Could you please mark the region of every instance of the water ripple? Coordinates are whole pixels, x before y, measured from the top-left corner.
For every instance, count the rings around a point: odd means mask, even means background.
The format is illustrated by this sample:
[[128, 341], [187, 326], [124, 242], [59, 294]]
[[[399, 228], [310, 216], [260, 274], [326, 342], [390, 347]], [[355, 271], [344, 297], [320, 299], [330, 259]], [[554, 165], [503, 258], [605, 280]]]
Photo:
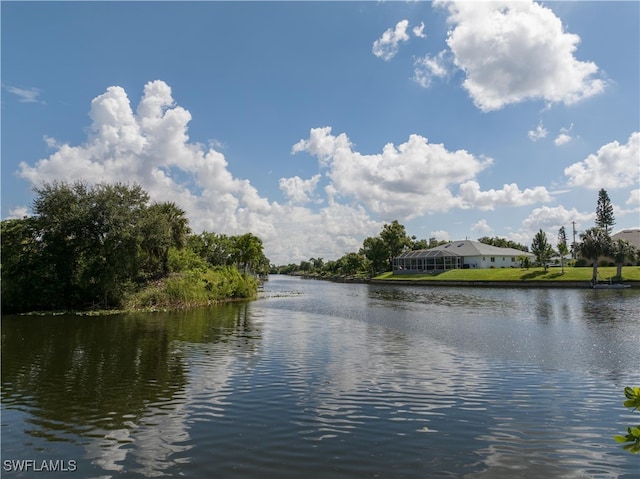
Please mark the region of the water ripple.
[[566, 292], [502, 292], [479, 290], [467, 295], [458, 291], [388, 288], [284, 280], [271, 283], [259, 302], [214, 308], [188, 315], [179, 314], [78, 321], [72, 318], [38, 319], [27, 329], [22, 322], [3, 321], [2, 368], [2, 406], [3, 458], [53, 457], [57, 454], [77, 459], [83, 477], [141, 477], [307, 478], [403, 477], [532, 478], [633, 477], [638, 466], [611, 438], [637, 418], [621, 408], [623, 386], [640, 380], [635, 368], [614, 356], [636, 351], [639, 332], [634, 318], [620, 319], [638, 307], [636, 297], [580, 296]]

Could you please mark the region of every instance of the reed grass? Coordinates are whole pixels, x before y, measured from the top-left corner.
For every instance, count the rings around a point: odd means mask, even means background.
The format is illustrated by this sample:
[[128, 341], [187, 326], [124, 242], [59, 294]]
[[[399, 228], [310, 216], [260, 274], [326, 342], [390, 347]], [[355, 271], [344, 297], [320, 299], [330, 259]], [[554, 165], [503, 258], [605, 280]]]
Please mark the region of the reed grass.
[[175, 273], [164, 279], [148, 285], [128, 297], [125, 302], [124, 309], [131, 310], [166, 309], [178, 309], [209, 305], [233, 299], [253, 299], [257, 293], [257, 280], [249, 275], [243, 275], [234, 268], [228, 267], [215, 267], [217, 268], [198, 269]]

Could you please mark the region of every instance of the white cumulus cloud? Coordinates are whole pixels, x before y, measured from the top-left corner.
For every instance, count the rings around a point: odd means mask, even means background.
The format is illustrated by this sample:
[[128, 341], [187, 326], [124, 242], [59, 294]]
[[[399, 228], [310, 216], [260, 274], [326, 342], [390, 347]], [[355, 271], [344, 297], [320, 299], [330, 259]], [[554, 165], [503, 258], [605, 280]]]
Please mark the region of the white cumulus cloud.
[[354, 150], [348, 137], [343, 133], [337, 136], [332, 135], [330, 127], [310, 129], [309, 138], [300, 141], [293, 147], [293, 152], [305, 151], [318, 158], [320, 166], [328, 170], [327, 175], [331, 181], [333, 194], [362, 203], [371, 211], [377, 213], [387, 220], [399, 218], [409, 219], [430, 212], [445, 211], [461, 205], [461, 201], [451, 193], [451, 187], [473, 178], [479, 172], [491, 164], [492, 160], [485, 158], [478, 158], [464, 150], [450, 152], [441, 144], [430, 144], [426, 138], [419, 135], [410, 135], [408, 141], [397, 146], [390, 143], [385, 145], [381, 153], [366, 155]]
[[603, 146], [594, 154], [590, 154], [585, 160], [573, 164], [564, 169], [564, 174], [569, 177], [568, 184], [572, 186], [579, 186], [591, 189], [609, 188], [614, 189], [637, 185], [640, 183], [640, 132], [634, 132], [630, 136], [626, 144], [620, 144], [617, 140]]
[[541, 229], [546, 233], [548, 242], [553, 246], [556, 246], [558, 233], [561, 227], [565, 228], [568, 245], [572, 244], [573, 240], [573, 223], [575, 220], [576, 236], [576, 241], [580, 241], [578, 233], [592, 226], [595, 218], [595, 212], [582, 212], [574, 208], [567, 209], [564, 205], [554, 206], [555, 207], [544, 206], [533, 209], [529, 215], [522, 222], [522, 227], [516, 232], [510, 235], [510, 239], [521, 243], [530, 245], [535, 234]]
[[479, 2], [439, 0], [436, 4], [448, 7], [450, 28], [447, 43], [454, 56], [454, 62], [466, 75], [463, 85], [478, 108], [484, 111], [501, 109], [506, 105], [532, 99], [540, 99], [551, 103], [560, 102], [570, 104], [602, 92], [606, 82], [596, 77], [599, 70], [595, 63], [576, 59], [574, 55], [580, 40], [578, 35], [565, 32], [561, 21], [552, 10], [538, 3], [529, 1], [511, 1]]
[[564, 128], [564, 127], [560, 129], [560, 133], [558, 135], [554, 140], [554, 144], [557, 146], [561, 146], [568, 143], [573, 140], [573, 137], [569, 134], [573, 128], [573, 124], [571, 124], [571, 126], [567, 128]]
[[450, 236], [448, 232], [444, 230], [436, 230], [438, 231], [433, 231], [430, 233], [430, 237], [434, 238], [439, 241], [448, 241]]
[[493, 229], [488, 223], [485, 219], [481, 219], [471, 227], [471, 230], [477, 233], [482, 236], [487, 236], [493, 233]]
[[631, 190], [629, 194], [629, 198], [626, 200], [625, 204], [636, 208], [640, 207], [640, 189], [633, 189], [635, 190]]
[[481, 191], [480, 186], [476, 181], [470, 180], [460, 185], [459, 191], [459, 195], [462, 201], [462, 207], [467, 208], [476, 208], [482, 210], [492, 210], [499, 206], [521, 206], [551, 201], [551, 196], [545, 187], [539, 186], [522, 190], [515, 183], [509, 184], [505, 184], [502, 189], [498, 190], [492, 189], [485, 191]]
[[[449, 151], [441, 144], [432, 144], [424, 137], [414, 134], [404, 143], [397, 146], [391, 143], [385, 145], [379, 154], [364, 154], [356, 151], [346, 134], [332, 135], [330, 127], [310, 129], [309, 139], [300, 140], [291, 150], [295, 153], [304, 151], [318, 158], [320, 167], [327, 170], [326, 175], [331, 181], [329, 189], [325, 189], [330, 199], [342, 198], [362, 204], [370, 211], [379, 215], [385, 220], [400, 219], [410, 219], [430, 213], [449, 211], [453, 208], [491, 210], [500, 206], [521, 206], [550, 201], [551, 197], [546, 188], [540, 186], [520, 190], [516, 184], [504, 185], [503, 189], [483, 191], [475, 178], [478, 173], [491, 165], [493, 161], [489, 158], [475, 156], [465, 150]], [[457, 196], [452, 193], [457, 187], [459, 191]]]
[[571, 234], [572, 228], [572, 222], [576, 221], [576, 228], [582, 228], [592, 224], [595, 217], [595, 213], [587, 212], [578, 212], [575, 208], [567, 209], [563, 206], [550, 207], [548, 206], [544, 206], [534, 209], [526, 219], [522, 223], [527, 230], [532, 233], [540, 229], [547, 231], [558, 231], [563, 225], [566, 230], [568, 239]]
[[304, 180], [297, 176], [289, 178], [281, 178], [279, 181], [279, 186], [285, 195], [292, 203], [303, 204], [311, 201], [310, 195], [314, 192], [322, 175], [318, 174], [307, 180]]
[[415, 36], [421, 38], [426, 38], [426, 34], [424, 32], [424, 26], [425, 28], [424, 22], [421, 22], [420, 25], [413, 27], [412, 31], [414, 35]]
[[[189, 141], [187, 128], [192, 116], [188, 111], [177, 105], [167, 84], [159, 80], [147, 83], [135, 113], [124, 89], [117, 86], [110, 87], [91, 102], [90, 117], [92, 121], [86, 141], [78, 145], [61, 144], [46, 136], [48, 146], [56, 149], [55, 153], [31, 165], [22, 161], [18, 174], [35, 185], [54, 180], [72, 181], [83, 180], [93, 184], [103, 182], [137, 183], [145, 189], [155, 201], [173, 201], [185, 210], [193, 230], [197, 232], [204, 230], [229, 234], [242, 234], [250, 231], [263, 239], [267, 256], [275, 263], [308, 259], [309, 255], [336, 258], [349, 251], [357, 250], [364, 236], [376, 234], [381, 226], [360, 206], [332, 204], [315, 211], [298, 205], [311, 195], [320, 176], [315, 176], [309, 180], [281, 179], [281, 187], [292, 203], [283, 205], [262, 197], [249, 181], [233, 177], [223, 154], [213, 148]], [[14, 214], [24, 214], [23, 210], [16, 210]]]
[[548, 133], [548, 131], [543, 125], [541, 121], [536, 128], [535, 130], [530, 130], [529, 129], [528, 136], [532, 141], [536, 141], [538, 140], [546, 137]]
[[414, 74], [413, 79], [422, 87], [427, 88], [430, 86], [434, 77], [441, 78], [448, 76], [449, 71], [446, 54], [448, 53], [444, 50], [434, 57], [428, 54], [423, 57], [417, 58], [414, 62]]
[[[138, 184], [148, 192], [154, 201], [173, 201], [185, 210], [194, 232], [207, 231], [230, 234], [254, 233], [263, 239], [266, 254], [276, 265], [306, 259], [311, 256], [335, 259], [350, 251], [357, 251], [365, 237], [378, 234], [384, 221], [406, 221], [429, 213], [446, 212], [456, 208], [488, 210], [498, 206], [514, 206], [546, 201], [548, 195], [543, 187], [521, 190], [515, 185], [506, 185], [499, 190], [482, 191], [475, 177], [493, 164], [491, 159], [461, 150], [450, 151], [444, 145], [431, 143], [423, 136], [412, 134], [402, 145], [386, 144], [379, 153], [367, 154], [357, 151], [346, 133], [333, 135], [330, 127], [311, 129], [308, 137], [292, 145], [292, 153], [307, 153], [317, 158], [319, 171], [306, 180], [297, 176], [279, 179], [279, 186], [287, 201], [281, 204], [264, 197], [247, 179], [233, 177], [224, 154], [217, 150], [219, 143], [210, 141], [208, 145], [191, 141], [187, 130], [192, 115], [173, 99], [171, 88], [161, 80], [146, 83], [142, 97], [134, 108], [124, 88], [111, 86], [91, 102], [89, 115], [91, 120], [85, 140], [75, 145], [67, 144], [45, 135], [45, 142], [54, 152], [34, 163], [21, 162], [18, 175], [35, 185], [56, 180]], [[11, 214], [22, 215], [27, 210], [17, 209]]]
[[554, 144], [557, 146], [561, 146], [565, 144], [570, 142], [572, 139], [572, 137], [566, 133], [563, 132], [558, 135], [554, 140]]
[[390, 28], [385, 31], [380, 38], [374, 41], [372, 48], [372, 53], [377, 57], [387, 61], [391, 60], [398, 52], [400, 42], [407, 42], [410, 38], [407, 32], [409, 22], [405, 19], [398, 22], [395, 26], [395, 28]]

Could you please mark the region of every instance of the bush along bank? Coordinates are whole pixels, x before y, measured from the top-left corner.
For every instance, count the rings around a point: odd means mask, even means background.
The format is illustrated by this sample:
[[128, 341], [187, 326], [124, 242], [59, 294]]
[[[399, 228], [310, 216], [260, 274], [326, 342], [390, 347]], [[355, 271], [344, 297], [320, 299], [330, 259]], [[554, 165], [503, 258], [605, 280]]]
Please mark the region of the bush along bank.
[[252, 299], [256, 298], [258, 281], [253, 276], [241, 273], [233, 267], [215, 267], [203, 269], [194, 269], [170, 274], [168, 277], [148, 284], [135, 293], [126, 298], [122, 307], [127, 310], [148, 310], [181, 309], [205, 306], [225, 301]]

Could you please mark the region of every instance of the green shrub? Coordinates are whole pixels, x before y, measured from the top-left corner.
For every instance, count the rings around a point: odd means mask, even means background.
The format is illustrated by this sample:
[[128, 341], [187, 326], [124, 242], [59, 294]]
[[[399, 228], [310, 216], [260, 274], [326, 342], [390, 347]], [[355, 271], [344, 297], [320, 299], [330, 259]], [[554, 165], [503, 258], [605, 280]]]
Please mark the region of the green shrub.
[[[640, 425], [635, 427], [627, 427], [627, 434], [614, 436], [614, 439], [618, 442], [626, 444], [622, 448], [634, 454], [640, 453]], [[640, 410], [640, 387], [625, 387], [624, 393], [627, 400], [623, 402], [625, 407], [631, 408], [631, 410]]]
[[187, 248], [181, 249], [172, 248], [169, 249], [168, 256], [168, 264], [170, 272], [178, 272], [192, 270], [198, 270], [205, 271], [208, 267], [208, 263], [196, 253], [192, 250]]
[[[171, 273], [169, 277], [146, 286], [141, 290], [129, 297], [125, 305], [125, 309], [174, 308], [182, 308], [209, 305], [222, 301], [232, 299], [254, 298], [257, 291], [257, 280], [251, 276], [241, 274], [234, 267], [206, 267], [196, 262], [191, 264], [196, 268]], [[173, 267], [184, 267], [185, 261], [189, 262], [193, 259], [188, 255], [182, 255], [178, 254], [173, 257]]]

